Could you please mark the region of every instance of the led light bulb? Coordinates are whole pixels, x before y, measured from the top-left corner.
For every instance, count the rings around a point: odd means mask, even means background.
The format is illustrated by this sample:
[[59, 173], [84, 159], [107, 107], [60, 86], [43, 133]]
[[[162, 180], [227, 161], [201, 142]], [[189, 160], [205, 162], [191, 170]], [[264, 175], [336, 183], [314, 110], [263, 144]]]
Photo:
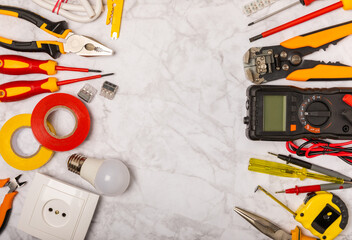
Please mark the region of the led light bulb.
[[69, 157], [67, 165], [68, 165], [68, 170], [78, 174], [84, 179], [93, 185], [99, 193], [104, 195], [113, 196], [123, 193], [127, 188], [129, 184], [130, 180], [130, 174], [128, 169], [124, 163], [119, 160], [105, 160], [86, 157], [82, 155], [78, 154], [74, 154]]

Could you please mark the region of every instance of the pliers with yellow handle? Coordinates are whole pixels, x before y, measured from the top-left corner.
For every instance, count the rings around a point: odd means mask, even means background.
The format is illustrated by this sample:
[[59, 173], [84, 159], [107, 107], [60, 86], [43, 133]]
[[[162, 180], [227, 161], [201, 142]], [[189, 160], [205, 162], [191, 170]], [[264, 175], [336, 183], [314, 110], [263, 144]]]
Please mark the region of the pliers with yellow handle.
[[9, 187], [10, 191], [6, 194], [2, 203], [0, 206], [0, 234], [1, 234], [3, 230], [4, 230], [9, 219], [12, 208], [12, 204], [15, 196], [16, 196], [18, 192], [16, 191], [18, 187], [20, 187], [27, 183], [28, 182], [19, 182], [19, 178], [23, 175], [19, 174], [16, 178], [12, 179], [8, 178], [6, 179], [0, 180], [0, 187]]
[[352, 67], [342, 64], [338, 62], [334, 63], [327, 63], [320, 61], [308, 60], [302, 59], [306, 56], [321, 49], [325, 50], [331, 44], [335, 45], [344, 38], [352, 33], [352, 21], [336, 25], [292, 38], [283, 42], [279, 45], [263, 47], [254, 47], [249, 49], [245, 54], [243, 59], [245, 72], [246, 77], [253, 83], [258, 84], [284, 78], [288, 80], [303, 81], [329, 81], [352, 80]]
[[113, 51], [101, 44], [87, 37], [73, 33], [71, 29], [69, 29], [66, 21], [53, 22], [27, 10], [15, 7], [0, 5], [0, 14], [20, 18], [29, 21], [44, 31], [58, 38], [65, 39], [65, 42], [51, 41], [43, 41], [21, 42], [1, 37], [0, 38], [0, 46], [12, 50], [26, 52], [44, 52], [56, 59], [62, 54], [69, 53], [75, 53], [82, 56], [93, 56], [112, 55]]

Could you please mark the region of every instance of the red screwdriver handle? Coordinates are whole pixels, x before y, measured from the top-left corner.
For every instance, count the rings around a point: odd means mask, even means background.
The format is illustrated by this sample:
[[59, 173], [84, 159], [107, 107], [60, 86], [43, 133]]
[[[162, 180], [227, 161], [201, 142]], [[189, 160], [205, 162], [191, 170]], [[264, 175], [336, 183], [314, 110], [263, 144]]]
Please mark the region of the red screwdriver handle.
[[297, 195], [301, 193], [307, 193], [312, 192], [321, 191], [321, 189], [320, 185], [313, 185], [311, 186], [303, 186], [301, 187], [295, 186], [295, 188], [287, 189], [285, 191], [286, 194], [290, 194], [295, 193]]
[[57, 79], [51, 77], [46, 79], [37, 81], [18, 81], [5, 83], [0, 85], [0, 102], [10, 102], [17, 101], [32, 97], [32, 96], [44, 93], [48, 93], [57, 91], [60, 89], [57, 85]]
[[300, 1], [302, 5], [307, 6], [314, 2], [315, 1], [317, 0], [300, 0]]
[[56, 68], [57, 64], [55, 61], [49, 60], [44, 60], [46, 61], [32, 59], [20, 56], [12, 55], [0, 55], [0, 73], [11, 75], [37, 74], [42, 74], [53, 75], [57, 73]]

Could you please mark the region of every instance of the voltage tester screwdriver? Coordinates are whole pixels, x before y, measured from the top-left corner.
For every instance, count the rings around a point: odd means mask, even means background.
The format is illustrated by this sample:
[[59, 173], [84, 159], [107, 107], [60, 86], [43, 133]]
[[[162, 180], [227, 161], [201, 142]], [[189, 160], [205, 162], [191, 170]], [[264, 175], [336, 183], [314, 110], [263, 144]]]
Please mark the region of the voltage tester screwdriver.
[[85, 68], [78, 68], [59, 66], [57, 62], [50, 60], [37, 60], [15, 55], [0, 55], [0, 73], [4, 74], [13, 75], [37, 74], [55, 75], [59, 71], [66, 71], [89, 72], [102, 72], [99, 70], [93, 70]]
[[35, 81], [17, 81], [5, 83], [0, 85], [0, 102], [12, 102], [21, 100], [26, 99], [39, 94], [45, 93], [49, 93], [59, 91], [59, 86], [65, 85], [82, 81], [90, 80], [112, 75], [114, 74], [112, 73], [101, 75], [96, 75], [87, 77], [62, 81], [58, 81], [58, 78], [50, 77], [46, 79]]
[[288, 9], [301, 3], [303, 6], [307, 6], [311, 4], [313, 2], [317, 0], [298, 0], [300, 1], [295, 1], [295, 2], [289, 5], [274, 12], [267, 15], [252, 22], [247, 25], [249, 26], [254, 25], [254, 24], [264, 20], [281, 12]]
[[272, 29], [266, 31], [249, 39], [251, 43], [252, 42], [255, 41], [259, 39], [267, 37], [271, 35], [289, 28], [314, 18], [342, 7], [345, 10], [351, 10], [352, 8], [352, 0], [342, 0], [338, 2], [316, 11], [291, 21], [279, 26]]
[[328, 176], [344, 179], [346, 181], [352, 182], [352, 178], [349, 177], [333, 170], [329, 169], [310, 163], [297, 158], [295, 158], [290, 155], [286, 156], [287, 155], [277, 154], [276, 154], [269, 152], [268, 153], [275, 156], [280, 159], [284, 161], [286, 161], [287, 164], [292, 164], [317, 172], [324, 174]]

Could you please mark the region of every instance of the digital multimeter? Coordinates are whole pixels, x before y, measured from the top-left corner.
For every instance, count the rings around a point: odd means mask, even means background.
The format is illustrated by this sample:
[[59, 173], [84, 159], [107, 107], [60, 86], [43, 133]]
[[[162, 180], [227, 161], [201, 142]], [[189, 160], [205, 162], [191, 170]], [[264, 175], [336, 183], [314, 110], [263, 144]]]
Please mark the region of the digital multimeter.
[[244, 123], [247, 124], [246, 134], [249, 139], [254, 140], [284, 141], [302, 138], [324, 138], [348, 140], [352, 138], [352, 88], [307, 89], [301, 89], [296, 87], [288, 86], [256, 85], [252, 85], [247, 90], [247, 115], [244, 119]]

